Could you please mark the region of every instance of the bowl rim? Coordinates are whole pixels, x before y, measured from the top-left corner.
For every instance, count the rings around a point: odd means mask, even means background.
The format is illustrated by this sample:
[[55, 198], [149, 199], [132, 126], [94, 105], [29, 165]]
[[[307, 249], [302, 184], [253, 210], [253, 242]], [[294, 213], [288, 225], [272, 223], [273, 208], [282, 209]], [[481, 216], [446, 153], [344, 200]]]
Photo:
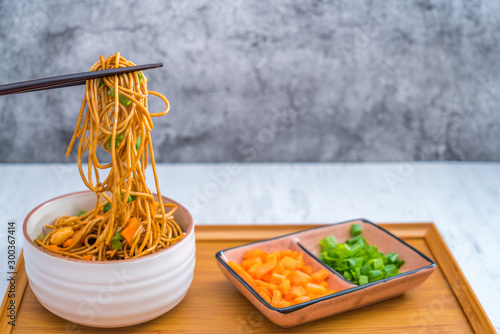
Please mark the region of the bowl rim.
[[38, 251], [56, 258], [78, 263], [83, 263], [93, 265], [112, 264], [116, 264], [134, 262], [151, 258], [178, 248], [181, 243], [191, 235], [194, 231], [194, 224], [193, 219], [189, 211], [180, 203], [162, 195], [161, 197], [169, 202], [177, 205], [187, 216], [188, 224], [185, 237], [173, 245], [155, 252], [136, 258], [117, 260], [101, 261], [103, 260], [93, 261], [82, 260], [68, 257], [47, 251], [36, 245], [32, 239], [29, 236], [27, 232], [27, 224], [33, 214], [42, 207], [50, 204], [66, 197], [85, 194], [91, 194], [95, 192], [88, 190], [83, 191], [79, 191], [66, 194], [50, 199], [40, 204], [30, 211], [24, 220], [22, 229], [24, 239]]
[[[436, 263], [430, 258], [418, 250], [390, 232], [374, 223], [364, 218], [359, 218], [335, 223], [327, 224], [272, 238], [256, 241], [233, 247], [222, 250], [216, 253], [215, 257], [222, 266], [259, 301], [261, 305], [272, 311], [280, 313], [285, 315], [327, 300], [333, 299], [386, 282], [410, 276], [421, 271], [432, 270], [436, 267]], [[356, 285], [350, 288], [328, 295], [298, 304], [282, 308], [278, 308], [271, 305], [267, 302], [242, 278], [223, 260], [224, 252], [234, 249], [277, 239], [288, 237], [312, 230], [324, 228], [331, 226], [357, 222], [360, 221], [372, 225], [409, 248], [430, 263], [426, 266], [383, 279], [372, 282], [362, 285]], [[297, 241], [298, 246], [314, 260], [320, 263], [323, 267], [343, 280], [353, 284], [334, 269], [320, 261], [318, 257], [306, 249]]]

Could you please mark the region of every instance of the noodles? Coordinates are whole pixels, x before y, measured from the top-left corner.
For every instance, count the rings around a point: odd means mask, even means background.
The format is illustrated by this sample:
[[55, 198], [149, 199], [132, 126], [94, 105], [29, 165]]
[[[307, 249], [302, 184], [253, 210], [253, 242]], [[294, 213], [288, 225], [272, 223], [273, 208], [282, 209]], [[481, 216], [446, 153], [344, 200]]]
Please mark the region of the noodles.
[[[169, 246], [182, 238], [185, 234], [175, 221], [173, 215], [177, 208], [175, 204], [163, 203], [158, 183], [152, 143], [150, 133], [153, 127], [152, 118], [167, 114], [169, 110], [169, 102], [163, 95], [147, 90], [147, 79], [139, 71], [116, 76], [86, 81], [85, 94], [74, 133], [66, 153], [68, 156], [78, 137], [78, 165], [80, 174], [87, 187], [96, 193], [97, 200], [95, 208], [88, 212], [82, 212], [77, 216], [64, 216], [57, 219], [53, 225], [45, 225], [51, 232], [34, 241], [44, 249], [72, 258], [103, 261], [133, 258], [143, 256]], [[101, 57], [89, 71], [94, 71], [136, 65], [117, 54], [107, 58]], [[162, 99], [166, 105], [165, 110], [159, 113], [148, 113], [147, 94], [152, 94]], [[146, 184], [145, 171], [150, 158], [153, 171], [158, 198], [156, 201]], [[97, 156], [99, 146], [111, 155], [111, 162], [101, 163]], [[82, 163], [82, 155], [88, 151], [88, 167], [84, 171]], [[101, 174], [104, 170], [109, 172], [102, 181]]]

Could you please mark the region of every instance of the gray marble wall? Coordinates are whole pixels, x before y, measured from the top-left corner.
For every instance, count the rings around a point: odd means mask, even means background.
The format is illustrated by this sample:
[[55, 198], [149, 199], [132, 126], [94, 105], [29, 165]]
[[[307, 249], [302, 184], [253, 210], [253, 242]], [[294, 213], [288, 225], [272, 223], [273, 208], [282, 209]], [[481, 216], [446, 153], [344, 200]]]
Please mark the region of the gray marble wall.
[[[116, 52], [137, 63], [164, 62], [165, 68], [147, 72], [150, 89], [162, 92], [171, 100], [171, 113], [155, 121], [154, 137], [158, 161], [166, 162], [271, 161], [384, 161], [419, 160], [500, 160], [500, 2], [492, 0], [478, 1], [270, 1], [247, 0], [127, 1], [0, 0], [0, 84], [88, 70], [101, 54], [107, 56]], [[75, 161], [75, 155], [67, 159], [64, 154], [74, 127], [83, 92], [81, 87], [0, 97], [0, 162], [56, 162]], [[152, 108], [162, 108], [158, 101], [151, 101]]]

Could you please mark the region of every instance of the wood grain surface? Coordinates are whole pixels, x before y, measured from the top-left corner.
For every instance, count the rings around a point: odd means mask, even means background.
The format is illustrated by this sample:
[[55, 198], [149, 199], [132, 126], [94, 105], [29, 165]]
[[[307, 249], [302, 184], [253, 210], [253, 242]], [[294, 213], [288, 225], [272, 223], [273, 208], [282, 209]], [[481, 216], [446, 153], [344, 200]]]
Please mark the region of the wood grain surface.
[[[438, 268], [425, 283], [401, 296], [348, 312], [293, 328], [283, 329], [268, 320], [227, 281], [217, 267], [214, 255], [217, 251], [249, 242], [273, 237], [309, 228], [314, 225], [222, 226], [196, 226], [197, 248], [196, 265], [194, 279], [186, 297], [177, 307], [160, 317], [147, 323], [126, 328], [127, 333], [322, 333], [330, 332], [349, 333], [369, 332], [374, 333], [433, 333], [442, 332], [465, 333], [495, 333], [493, 327], [451, 254], [432, 223], [417, 223], [413, 224], [379, 224], [438, 262]], [[126, 329], [98, 329], [72, 324], [50, 313], [39, 303], [27, 284], [17, 315], [15, 328], [7, 324], [8, 320], [5, 316], [5, 305], [8, 298], [4, 298], [0, 328], [5, 333], [62, 333], [122, 333]], [[25, 275], [21, 261], [18, 265], [18, 276]]]

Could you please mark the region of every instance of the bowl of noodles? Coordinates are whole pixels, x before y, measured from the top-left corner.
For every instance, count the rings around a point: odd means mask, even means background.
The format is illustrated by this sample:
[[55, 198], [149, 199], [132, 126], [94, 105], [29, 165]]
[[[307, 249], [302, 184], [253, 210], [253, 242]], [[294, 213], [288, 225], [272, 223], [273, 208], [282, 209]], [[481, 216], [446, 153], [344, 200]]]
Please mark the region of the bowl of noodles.
[[163, 196], [163, 203], [176, 205], [177, 209], [172, 215], [185, 234], [182, 239], [168, 247], [140, 257], [115, 260], [90, 261], [68, 257], [45, 250], [33, 241], [41, 234], [49, 232], [45, 225], [53, 222], [63, 215], [71, 216], [82, 210], [91, 210], [96, 204], [95, 194], [90, 191], [83, 191], [58, 197], [42, 204], [30, 212], [26, 218], [23, 225], [25, 266], [31, 289], [41, 304], [51, 312], [73, 323], [96, 327], [121, 327], [142, 323], [153, 319], [165, 313], [177, 305], [185, 297], [193, 278], [195, 259], [195, 238], [193, 221], [188, 211], [182, 205]]
[[[193, 221], [189, 213], [182, 205], [161, 195], [156, 169], [151, 132], [154, 126], [152, 118], [166, 115], [170, 108], [169, 101], [161, 94], [147, 89], [147, 79], [140, 70], [86, 81], [85, 91], [75, 128], [66, 155], [77, 145], [77, 165], [83, 182], [90, 190], [58, 197], [42, 204], [30, 212], [23, 225], [25, 266], [31, 288], [41, 304], [54, 314], [75, 323], [97, 327], [119, 327], [137, 324], [156, 318], [177, 305], [185, 296], [193, 278], [195, 259], [195, 241]], [[106, 58], [102, 56], [89, 70], [96, 71], [136, 65], [121, 56], [119, 52]], [[148, 110], [148, 95], [158, 96], [165, 104], [165, 110], [153, 113]], [[153, 170], [156, 195], [146, 185], [146, 169], [149, 165]]]

